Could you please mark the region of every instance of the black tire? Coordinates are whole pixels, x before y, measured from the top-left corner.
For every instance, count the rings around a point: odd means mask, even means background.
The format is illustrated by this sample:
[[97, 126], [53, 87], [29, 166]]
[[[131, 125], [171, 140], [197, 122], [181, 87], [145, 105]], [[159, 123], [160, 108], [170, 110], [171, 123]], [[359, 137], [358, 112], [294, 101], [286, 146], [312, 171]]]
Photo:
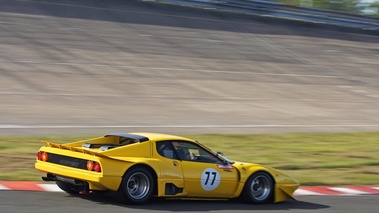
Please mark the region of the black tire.
[[241, 195], [242, 200], [248, 203], [261, 204], [271, 202], [274, 194], [274, 182], [271, 176], [266, 172], [257, 172], [252, 175], [249, 178], [245, 184], [244, 189]]
[[55, 181], [58, 187], [64, 191], [70, 194], [79, 194], [80, 191], [79, 190], [75, 185], [65, 182], [57, 180]]
[[118, 192], [126, 203], [131, 204], [143, 204], [148, 202], [152, 197], [154, 191], [155, 183], [152, 175], [149, 170], [143, 167], [136, 167], [127, 171], [123, 178], [121, 186], [118, 191]]

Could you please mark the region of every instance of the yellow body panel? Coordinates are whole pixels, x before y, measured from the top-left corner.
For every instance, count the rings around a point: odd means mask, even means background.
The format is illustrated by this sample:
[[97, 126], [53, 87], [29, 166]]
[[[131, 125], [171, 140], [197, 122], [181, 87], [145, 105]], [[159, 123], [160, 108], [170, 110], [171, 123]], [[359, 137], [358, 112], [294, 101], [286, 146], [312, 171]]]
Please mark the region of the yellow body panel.
[[[106, 190], [117, 191], [121, 184], [123, 176], [128, 170], [135, 165], [143, 165], [150, 168], [156, 178], [157, 190], [156, 196], [163, 197], [187, 197], [210, 198], [235, 198], [241, 195], [245, 183], [252, 174], [259, 171], [264, 171], [270, 174], [275, 182], [274, 195], [274, 202], [278, 202], [291, 199], [294, 191], [299, 187], [299, 183], [293, 178], [275, 169], [257, 164], [238, 162], [231, 164], [227, 164], [187, 161], [163, 156], [157, 152], [156, 144], [160, 141], [185, 141], [196, 144], [208, 152], [212, 152], [210, 149], [190, 139], [170, 135], [154, 133], [131, 133], [146, 137], [143, 142], [134, 142], [127, 145], [120, 145], [121, 136], [114, 135], [105, 137], [100, 137], [61, 145], [47, 142], [40, 148], [40, 152], [46, 152], [58, 156], [68, 156], [71, 158], [82, 160], [89, 160], [99, 162], [101, 166], [101, 172], [88, 171], [82, 168], [76, 168], [55, 163], [42, 161], [37, 159], [35, 164], [35, 168], [45, 173], [81, 181], [87, 182], [89, 186], [89, 190]], [[183, 190], [175, 194], [167, 194], [165, 190], [166, 184], [172, 184]], [[108, 149], [103, 149], [103, 145], [112, 147]], [[90, 148], [84, 144], [91, 144]]]
[[[264, 171], [270, 174], [273, 178], [275, 182], [274, 202], [278, 202], [290, 199], [293, 199], [292, 194], [300, 185], [298, 181], [292, 177], [281, 172], [273, 168], [257, 164], [246, 163], [242, 162], [235, 162], [235, 166], [241, 171], [241, 184], [243, 185], [252, 174], [259, 171]], [[244, 187], [241, 187], [237, 194], [241, 193]]]

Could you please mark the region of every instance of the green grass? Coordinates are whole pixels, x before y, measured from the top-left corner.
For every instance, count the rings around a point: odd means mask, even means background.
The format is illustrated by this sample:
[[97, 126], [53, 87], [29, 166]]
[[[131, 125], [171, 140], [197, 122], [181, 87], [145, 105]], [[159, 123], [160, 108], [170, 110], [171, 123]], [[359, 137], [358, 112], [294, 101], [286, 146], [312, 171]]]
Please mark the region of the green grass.
[[[234, 134], [210, 134], [182, 135], [199, 141], [216, 151], [219, 151], [229, 158], [238, 161], [253, 162], [271, 166], [281, 170], [293, 176], [297, 179], [304, 185], [375, 185], [379, 184], [379, 133], [376, 132], [372, 133], [347, 133], [325, 134], [252, 134], [248, 135]], [[83, 136], [81, 137], [0, 137], [0, 180], [39, 180], [42, 174], [34, 169], [34, 164], [36, 153], [41, 145], [40, 140], [46, 140], [61, 143], [70, 142], [97, 136]]]

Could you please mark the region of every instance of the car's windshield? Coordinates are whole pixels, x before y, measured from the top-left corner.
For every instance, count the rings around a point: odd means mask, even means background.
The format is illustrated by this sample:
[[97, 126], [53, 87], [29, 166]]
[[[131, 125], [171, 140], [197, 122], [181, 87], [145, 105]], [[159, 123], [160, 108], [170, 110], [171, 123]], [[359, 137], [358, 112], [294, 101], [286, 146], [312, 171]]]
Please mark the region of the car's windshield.
[[223, 153], [215, 151], [214, 150], [209, 148], [210, 147], [207, 147], [210, 152], [216, 156], [220, 158], [226, 162], [230, 164], [234, 164], [234, 161], [231, 160], [223, 155]]

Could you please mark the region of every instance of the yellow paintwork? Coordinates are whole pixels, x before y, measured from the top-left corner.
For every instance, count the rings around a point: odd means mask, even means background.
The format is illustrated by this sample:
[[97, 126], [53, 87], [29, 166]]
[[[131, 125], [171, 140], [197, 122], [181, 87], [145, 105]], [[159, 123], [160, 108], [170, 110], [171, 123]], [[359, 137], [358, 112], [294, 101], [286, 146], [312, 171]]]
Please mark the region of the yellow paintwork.
[[274, 202], [278, 202], [294, 198], [292, 196], [292, 195], [295, 190], [299, 187], [299, 182], [295, 179], [294, 178], [287, 175], [280, 171], [273, 168], [257, 164], [246, 163], [240, 162], [235, 162], [234, 166], [239, 169], [240, 172], [241, 170], [241, 183], [245, 183], [250, 176], [252, 174], [258, 171], [265, 171], [272, 175], [275, 181], [275, 197]]
[[[102, 170], [100, 173], [41, 161], [37, 159], [35, 164], [35, 168], [43, 172], [88, 182], [90, 190], [108, 190], [117, 191], [120, 186], [123, 176], [128, 169], [135, 165], [145, 165], [151, 168], [157, 178], [157, 192], [156, 196], [163, 197], [183, 197], [216, 198], [235, 198], [239, 196], [243, 190], [245, 182], [254, 173], [258, 171], [266, 171], [273, 177], [275, 184], [274, 202], [278, 202], [291, 199], [294, 191], [299, 187], [299, 183], [293, 178], [275, 169], [265, 166], [257, 164], [238, 162], [228, 165], [231, 168], [219, 168], [220, 164], [185, 161], [176, 159], [166, 158], [156, 152], [156, 141], [175, 140], [179, 140], [192, 142], [199, 145], [206, 150], [211, 151], [210, 149], [190, 139], [177, 136], [154, 133], [130, 133], [147, 137], [149, 140], [144, 142], [136, 143], [103, 151], [98, 148], [88, 148], [82, 147], [83, 143], [117, 145], [119, 140], [118, 136], [100, 137], [61, 145], [48, 142], [39, 150], [41, 151], [76, 158], [95, 161], [100, 163]], [[210, 190], [202, 188], [200, 181], [201, 176], [205, 169], [209, 169], [220, 174], [221, 180], [216, 188]], [[166, 183], [171, 183], [180, 188], [183, 188], [183, 192], [173, 195], [165, 195], [165, 187]]]

